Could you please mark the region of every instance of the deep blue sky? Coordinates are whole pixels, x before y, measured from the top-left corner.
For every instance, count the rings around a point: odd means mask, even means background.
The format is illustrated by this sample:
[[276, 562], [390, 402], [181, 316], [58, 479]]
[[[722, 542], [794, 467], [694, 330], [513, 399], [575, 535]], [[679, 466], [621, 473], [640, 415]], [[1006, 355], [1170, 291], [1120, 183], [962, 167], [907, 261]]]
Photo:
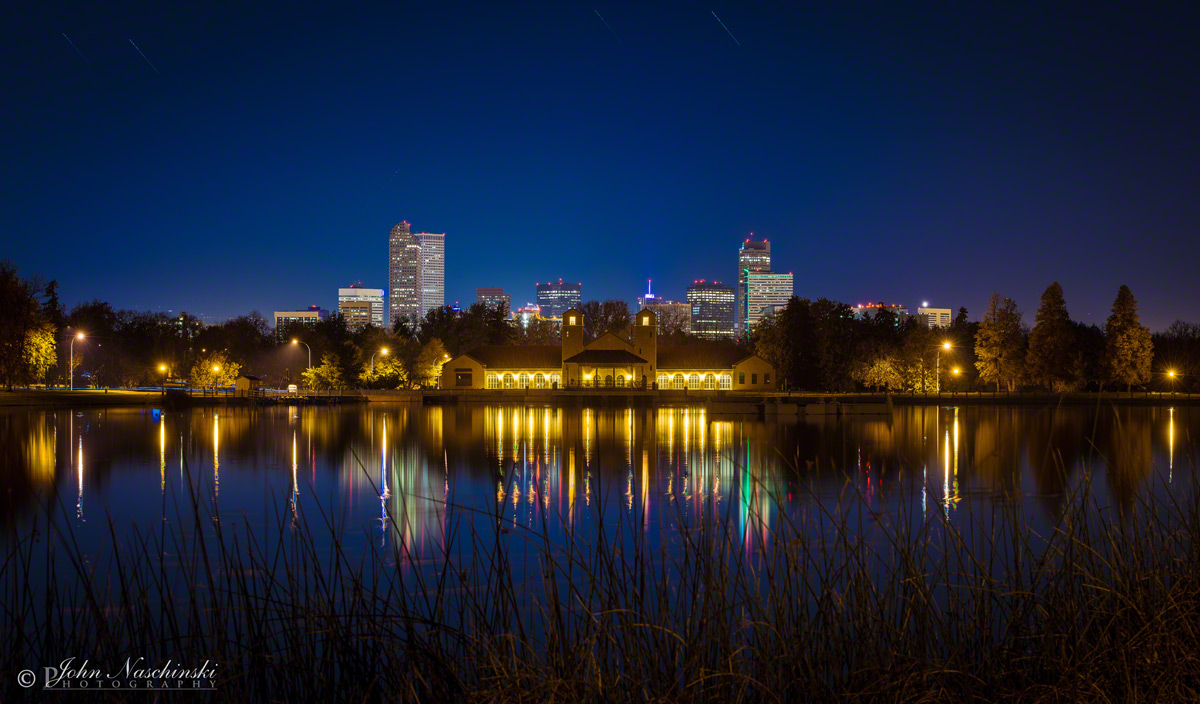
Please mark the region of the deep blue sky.
[[[776, 269], [795, 272], [797, 295], [967, 308], [977, 318], [992, 290], [1015, 297], [1031, 322], [1041, 290], [1053, 280], [1062, 282], [1073, 318], [1102, 323], [1120, 284], [1130, 285], [1155, 330], [1178, 318], [1200, 321], [1200, 20], [1194, 5], [1011, 3], [834, 4], [821, 10], [724, 1], [713, 3], [390, 3], [385, 7], [316, 9], [293, 3], [68, 5], [24, 3], [3, 13], [0, 89], [2, 259], [61, 283], [67, 304], [99, 296], [121, 307], [185, 310], [212, 317], [336, 302], [336, 288], [356, 280], [386, 288], [387, 232], [401, 218], [418, 229], [447, 232], [447, 300], [471, 302], [476, 286], [505, 286], [517, 304], [534, 298], [534, 282], [558, 277], [583, 282], [585, 298], [634, 298], [651, 277], [658, 293], [680, 299], [692, 278], [735, 280], [737, 244], [750, 232], [772, 239]], [[739, 47], [710, 14], [714, 9], [741, 43]], [[132, 38], [161, 74], [137, 55]]]

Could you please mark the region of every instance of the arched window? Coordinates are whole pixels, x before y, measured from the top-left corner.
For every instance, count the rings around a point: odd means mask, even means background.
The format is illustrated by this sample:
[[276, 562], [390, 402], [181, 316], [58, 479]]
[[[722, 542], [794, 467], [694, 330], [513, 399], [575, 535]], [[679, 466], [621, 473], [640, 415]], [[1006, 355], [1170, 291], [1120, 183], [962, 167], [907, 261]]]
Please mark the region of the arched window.
[[680, 374], [676, 374], [673, 378], [673, 388], [677, 390], [681, 390], [685, 388], [685, 380], [684, 376]]
[[523, 389], [528, 389], [530, 384], [530, 376], [526, 373], [521, 373], [518, 378], [518, 388]]
[[694, 373], [688, 376], [687, 385], [689, 389], [696, 389], [700, 388], [700, 376]]
[[659, 389], [667, 388], [669, 384], [669, 379], [668, 375], [664, 374], [659, 374], [657, 378], [657, 384]]
[[723, 390], [727, 390], [731, 389], [732, 383], [731, 376], [728, 374], [724, 374], [719, 377], [719, 389]]
[[542, 389], [546, 388], [546, 377], [540, 373], [536, 373], [533, 378], [533, 382], [534, 388], [538, 389]]
[[559, 374], [551, 374], [549, 378], [549, 383], [553, 386], [561, 386], [561, 378]]
[[626, 379], [624, 375], [617, 375], [615, 381], [616, 387], [624, 387], [625, 385]]
[[500, 379], [498, 375], [494, 374], [488, 374], [486, 380], [486, 389], [500, 389]]
[[514, 376], [510, 373], [506, 373], [503, 377], [503, 388], [508, 389], [514, 388], [515, 384], [515, 380]]
[[716, 380], [714, 374], [708, 374], [704, 376], [703, 385], [704, 390], [714, 390], [716, 387]]
[[613, 376], [610, 374], [604, 376], [603, 384], [605, 388], [611, 388], [613, 385]]

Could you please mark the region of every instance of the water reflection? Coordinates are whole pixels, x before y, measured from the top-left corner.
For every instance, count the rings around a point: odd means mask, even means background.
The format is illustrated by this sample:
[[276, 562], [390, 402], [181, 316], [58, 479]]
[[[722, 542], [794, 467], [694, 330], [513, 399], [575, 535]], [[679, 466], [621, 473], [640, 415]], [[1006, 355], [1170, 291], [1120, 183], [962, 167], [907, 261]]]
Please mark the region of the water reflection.
[[[55, 493], [75, 499], [71, 518], [100, 537], [105, 521], [85, 521], [97, 511], [121, 517], [121, 529], [168, 516], [168, 505], [190, 510], [192, 492], [207, 499], [202, 508], [217, 522], [223, 513], [270, 527], [275, 503], [285, 492], [291, 529], [327, 512], [333, 523], [370, 534], [369, 542], [422, 559], [464, 547], [450, 536], [497, 531], [592, 535], [601, 525], [626, 525], [668, 543], [721, 517], [733, 517], [742, 550], [765, 551], [779, 522], [819, 515], [815, 503], [857, 502], [874, 518], [895, 515], [902, 498], [921, 502], [920, 522], [944, 517], [961, 524], [989, 506], [1016, 502], [1034, 507], [1030, 520], [1054, 524], [1069, 493], [1094, 474], [1106, 478], [1089, 484], [1098, 504], [1126, 511], [1140, 498], [1193, 478], [1174, 467], [1195, 467], [1190, 439], [1200, 427], [1200, 414], [1188, 408], [1104, 408], [907, 407], [890, 415], [774, 421], [716, 414], [707, 408], [558, 408], [534, 406], [371, 407], [201, 408], [169, 415], [134, 408], [82, 413], [30, 410], [0, 412], [0, 442], [9, 508], [4, 525], [57, 508]], [[179, 483], [166, 478], [169, 431], [179, 446]], [[211, 477], [186, 470], [212, 465]], [[462, 519], [470, 530], [451, 530]], [[157, 494], [151, 476], [157, 463]]]

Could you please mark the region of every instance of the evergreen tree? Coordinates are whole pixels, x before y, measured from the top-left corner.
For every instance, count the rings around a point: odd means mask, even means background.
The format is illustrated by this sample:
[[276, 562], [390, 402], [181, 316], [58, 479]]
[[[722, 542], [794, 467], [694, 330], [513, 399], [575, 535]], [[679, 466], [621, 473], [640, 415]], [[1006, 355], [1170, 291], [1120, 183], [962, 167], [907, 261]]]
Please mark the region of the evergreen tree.
[[976, 364], [982, 380], [989, 383], [994, 382], [998, 391], [1002, 382], [1011, 393], [1015, 388], [1016, 382], [1022, 373], [1024, 365], [1024, 343], [1021, 327], [1021, 314], [1013, 300], [993, 293], [990, 300], [988, 310], [977, 331], [975, 340]]
[[1125, 384], [1129, 392], [1133, 384], [1145, 384], [1150, 380], [1153, 345], [1149, 329], [1140, 323], [1137, 303], [1128, 287], [1122, 284], [1105, 327], [1105, 365], [1109, 381], [1118, 384]]
[[1076, 385], [1074, 337], [1074, 327], [1066, 309], [1062, 286], [1055, 281], [1043, 292], [1034, 327], [1029, 337], [1029, 348], [1026, 363], [1027, 376], [1033, 382], [1053, 391], [1062, 392], [1070, 390]]

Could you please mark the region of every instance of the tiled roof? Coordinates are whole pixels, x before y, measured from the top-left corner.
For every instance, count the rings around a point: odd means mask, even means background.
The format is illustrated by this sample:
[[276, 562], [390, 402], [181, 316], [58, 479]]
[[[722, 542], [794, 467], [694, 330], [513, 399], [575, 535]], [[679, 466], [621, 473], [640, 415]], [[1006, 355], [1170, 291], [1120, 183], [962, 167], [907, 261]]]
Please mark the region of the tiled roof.
[[468, 355], [490, 369], [551, 369], [560, 370], [562, 365], [561, 349], [560, 345], [485, 345], [470, 351]]
[[742, 348], [725, 345], [685, 345], [672, 347], [658, 347], [657, 367], [662, 370], [678, 369], [683, 370], [723, 369], [731, 368], [737, 363], [751, 356], [751, 353]]
[[610, 364], [617, 365], [640, 364], [649, 364], [648, 360], [633, 353], [625, 350], [600, 350], [585, 350], [565, 360], [570, 363], [591, 364]]

